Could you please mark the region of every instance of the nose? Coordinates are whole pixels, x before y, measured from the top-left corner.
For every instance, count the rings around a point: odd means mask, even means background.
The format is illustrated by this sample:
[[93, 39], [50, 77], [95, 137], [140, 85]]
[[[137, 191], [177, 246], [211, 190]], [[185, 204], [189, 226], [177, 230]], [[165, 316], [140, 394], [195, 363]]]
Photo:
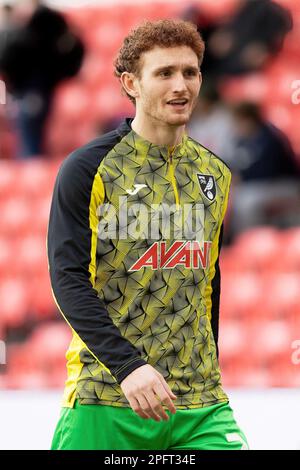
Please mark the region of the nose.
[[182, 92], [187, 90], [186, 80], [185, 79], [184, 75], [180, 72], [179, 72], [174, 75], [173, 84], [173, 92], [177, 93]]

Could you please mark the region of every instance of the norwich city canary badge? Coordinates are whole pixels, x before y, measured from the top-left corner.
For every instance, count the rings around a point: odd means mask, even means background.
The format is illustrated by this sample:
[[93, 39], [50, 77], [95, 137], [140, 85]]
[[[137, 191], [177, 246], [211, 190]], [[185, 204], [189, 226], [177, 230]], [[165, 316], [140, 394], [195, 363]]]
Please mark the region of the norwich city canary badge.
[[215, 199], [216, 195], [216, 185], [214, 176], [211, 175], [197, 174], [198, 179], [201, 190], [203, 194], [208, 200], [212, 201]]

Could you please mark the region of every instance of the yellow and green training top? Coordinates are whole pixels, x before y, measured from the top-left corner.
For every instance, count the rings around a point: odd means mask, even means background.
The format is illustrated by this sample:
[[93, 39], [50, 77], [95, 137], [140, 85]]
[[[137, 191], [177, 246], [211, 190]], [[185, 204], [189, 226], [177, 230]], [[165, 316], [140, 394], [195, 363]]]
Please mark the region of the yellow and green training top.
[[223, 221], [227, 206], [231, 174], [227, 166], [214, 154], [186, 135], [176, 148], [154, 145], [131, 130], [131, 119], [126, 119], [117, 129], [95, 140], [74, 152], [64, 160], [56, 179], [51, 208], [47, 240], [49, 267], [52, 289], [57, 306], [73, 331], [73, 338], [66, 355], [68, 375], [62, 406], [73, 407], [76, 399], [82, 404], [97, 404], [130, 407], [119, 385], [136, 368], [148, 363], [161, 373], [177, 397], [174, 403], [179, 410], [207, 406], [229, 400], [222, 389], [218, 361], [218, 335], [220, 282], [219, 257], [222, 237]]

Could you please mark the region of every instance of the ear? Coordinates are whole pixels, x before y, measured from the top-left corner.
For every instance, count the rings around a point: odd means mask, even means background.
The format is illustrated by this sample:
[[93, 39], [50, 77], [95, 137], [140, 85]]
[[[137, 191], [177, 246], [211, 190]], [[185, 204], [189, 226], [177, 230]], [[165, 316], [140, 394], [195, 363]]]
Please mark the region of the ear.
[[202, 74], [199, 70], [199, 93], [202, 85]]
[[139, 96], [139, 92], [137, 84], [138, 84], [138, 80], [136, 76], [132, 73], [127, 72], [123, 72], [120, 78], [121, 83], [123, 87], [128, 94], [134, 98], [140, 97]]

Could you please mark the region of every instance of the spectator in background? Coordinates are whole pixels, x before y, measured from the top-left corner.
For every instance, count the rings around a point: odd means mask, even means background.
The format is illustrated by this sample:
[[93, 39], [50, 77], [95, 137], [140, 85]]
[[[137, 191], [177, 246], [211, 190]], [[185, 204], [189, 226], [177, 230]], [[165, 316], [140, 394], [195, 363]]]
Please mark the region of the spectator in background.
[[221, 24], [213, 23], [199, 8], [191, 7], [184, 12], [183, 16], [197, 23], [200, 32], [204, 29], [204, 37], [206, 44], [206, 56], [202, 68], [202, 74], [217, 83], [225, 76], [238, 75], [261, 69], [271, 57], [281, 50], [285, 36], [292, 28], [292, 16], [287, 9], [271, 0], [240, 0], [239, 6], [231, 18]]
[[289, 213], [294, 223], [300, 222], [300, 187], [299, 170], [293, 150], [285, 134], [263, 119], [259, 107], [255, 104], [246, 102], [235, 106], [233, 113], [235, 129], [235, 137], [231, 165], [231, 169], [235, 176], [232, 194], [232, 207], [231, 224], [232, 236], [252, 226], [283, 221], [281, 217]]
[[20, 156], [24, 158], [36, 155], [40, 155], [44, 152], [43, 145], [43, 133], [47, 117], [49, 113], [54, 89], [61, 80], [76, 75], [81, 65], [84, 53], [83, 44], [70, 30], [65, 20], [61, 14], [42, 5], [40, 1], [33, 2], [34, 9], [32, 15], [26, 22], [14, 35], [11, 41], [8, 41], [0, 56], [0, 72], [4, 76], [8, 89], [17, 101], [17, 128], [20, 140]]
[[288, 139], [284, 133], [270, 123], [265, 121], [257, 104], [249, 102], [244, 102], [237, 105], [233, 108], [233, 112], [235, 135], [233, 153], [232, 168], [239, 176], [241, 181], [245, 182], [263, 180], [270, 180], [281, 179], [285, 177], [293, 177], [297, 175], [298, 169], [295, 155]]
[[13, 34], [15, 30], [16, 26], [14, 7], [12, 4], [3, 4], [1, 8], [0, 15], [0, 58], [3, 50]]
[[230, 166], [233, 152], [233, 121], [231, 111], [222, 100], [217, 90], [209, 85], [202, 85], [200, 96], [191, 121], [188, 127], [190, 136], [195, 140], [201, 142], [203, 146], [208, 148], [219, 156]]

